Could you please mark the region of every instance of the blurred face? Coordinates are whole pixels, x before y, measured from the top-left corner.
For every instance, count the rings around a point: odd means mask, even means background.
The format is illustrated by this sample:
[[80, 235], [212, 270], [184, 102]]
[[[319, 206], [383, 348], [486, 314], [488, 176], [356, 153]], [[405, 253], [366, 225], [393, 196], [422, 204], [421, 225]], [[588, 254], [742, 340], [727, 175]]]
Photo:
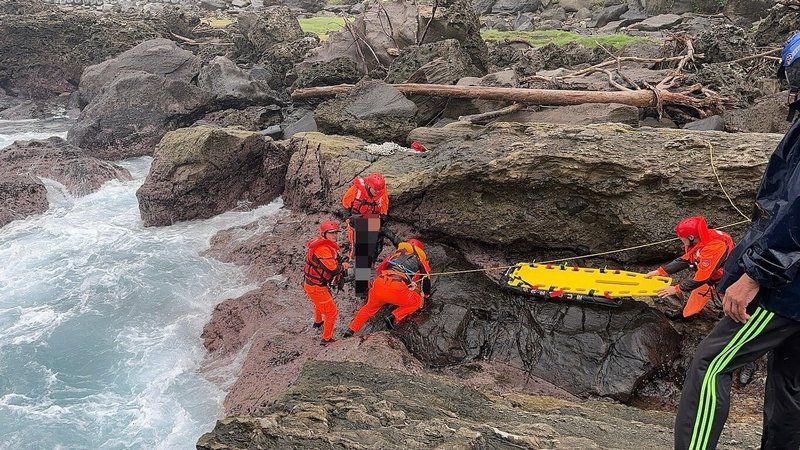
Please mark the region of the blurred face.
[[688, 250], [693, 244], [693, 241], [683, 237], [679, 237], [683, 245], [684, 249], [684, 250]]
[[323, 237], [331, 241], [336, 242], [338, 238], [338, 231], [327, 231], [329, 232], [324, 233]]
[[370, 185], [366, 185], [366, 190], [369, 196], [373, 197], [374, 195], [375, 197], [375, 192]]

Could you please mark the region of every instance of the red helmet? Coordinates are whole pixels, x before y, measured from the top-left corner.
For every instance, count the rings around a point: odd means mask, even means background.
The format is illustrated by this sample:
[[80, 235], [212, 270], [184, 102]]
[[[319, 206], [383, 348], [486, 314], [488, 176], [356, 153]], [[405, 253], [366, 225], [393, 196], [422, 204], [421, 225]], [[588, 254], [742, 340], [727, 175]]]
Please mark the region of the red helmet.
[[688, 239], [701, 240], [707, 233], [708, 227], [705, 218], [702, 216], [695, 216], [686, 218], [677, 223], [675, 227], [675, 232], [679, 237]]
[[407, 242], [413, 246], [418, 248], [424, 251], [424, 244], [420, 241], [417, 239], [408, 239], [408, 241]]
[[364, 183], [372, 189], [376, 194], [381, 193], [385, 190], [386, 185], [385, 180], [382, 174], [376, 172], [369, 175], [364, 179]]
[[340, 232], [340, 225], [337, 221], [329, 220], [330, 221], [325, 221], [320, 224], [319, 228], [321, 235], [325, 235], [328, 232]]

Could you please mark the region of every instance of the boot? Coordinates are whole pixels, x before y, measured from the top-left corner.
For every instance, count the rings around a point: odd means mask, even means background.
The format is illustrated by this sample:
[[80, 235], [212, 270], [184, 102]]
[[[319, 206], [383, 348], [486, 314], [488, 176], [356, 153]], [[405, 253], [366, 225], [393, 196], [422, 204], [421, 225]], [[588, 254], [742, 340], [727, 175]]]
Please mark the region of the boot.
[[343, 337], [343, 338], [347, 338], [351, 337], [355, 334], [353, 330], [349, 329], [348, 329], [344, 332]]
[[679, 321], [683, 319], [683, 315], [682, 310], [678, 309], [668, 309], [664, 311], [664, 315], [669, 319], [673, 321]]
[[755, 362], [750, 362], [741, 368], [740, 370], [738, 379], [740, 384], [744, 386], [748, 385], [753, 380], [756, 369], [756, 365]]
[[324, 322], [314, 322], [312, 326], [313, 328], [318, 329], [323, 327]]
[[321, 346], [325, 346], [326, 347], [337, 340], [333, 339], [322, 339], [320, 343]]
[[390, 316], [385, 317], [384, 321], [386, 325], [387, 330], [393, 330], [396, 328], [396, 324], [393, 315], [388, 315]]

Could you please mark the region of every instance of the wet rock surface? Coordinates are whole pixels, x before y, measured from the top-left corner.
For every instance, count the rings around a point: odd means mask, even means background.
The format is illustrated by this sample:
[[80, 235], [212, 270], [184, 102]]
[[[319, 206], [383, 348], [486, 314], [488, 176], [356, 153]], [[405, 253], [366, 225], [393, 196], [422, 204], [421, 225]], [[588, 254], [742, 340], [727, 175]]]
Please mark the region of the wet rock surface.
[[84, 195], [96, 191], [104, 183], [111, 180], [130, 180], [131, 176], [127, 170], [119, 166], [87, 155], [80, 149], [69, 144], [59, 137], [53, 137], [45, 140], [19, 141], [0, 151], [0, 175], [11, 174], [29, 174], [54, 180], [64, 185], [68, 192], [73, 195]]
[[240, 201], [255, 206], [272, 201], [283, 189], [283, 182], [288, 156], [283, 148], [272, 143], [271, 139], [258, 133], [228, 129], [197, 127], [177, 130], [164, 136], [155, 153], [150, 172], [142, 187], [137, 191], [141, 216], [146, 226], [167, 225], [177, 221], [209, 217], [235, 208]]
[[47, 192], [45, 186], [39, 179], [34, 176], [28, 175], [3, 174], [0, 177], [0, 228], [14, 220], [22, 219], [29, 216], [44, 213], [47, 209], [49, 204], [47, 198]]
[[61, 138], [54, 137], [46, 140], [18, 141], [0, 151], [0, 227], [14, 220], [45, 212], [49, 205], [47, 194], [42, 178], [50, 179], [62, 184], [71, 195], [80, 196], [96, 191], [104, 183], [111, 180], [130, 180], [131, 176], [127, 170], [117, 165], [88, 156], [82, 150], [68, 144]]

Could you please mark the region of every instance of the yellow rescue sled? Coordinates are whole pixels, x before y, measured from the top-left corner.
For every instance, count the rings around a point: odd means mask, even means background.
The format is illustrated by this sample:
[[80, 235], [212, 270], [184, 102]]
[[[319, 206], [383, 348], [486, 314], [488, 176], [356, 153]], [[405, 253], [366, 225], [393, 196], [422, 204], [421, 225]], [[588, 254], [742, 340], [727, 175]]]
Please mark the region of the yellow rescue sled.
[[553, 299], [615, 307], [621, 306], [623, 298], [656, 296], [659, 290], [671, 285], [671, 278], [658, 276], [647, 278], [644, 274], [612, 269], [584, 268], [561, 265], [526, 263], [520, 263], [507, 270], [503, 276], [502, 285], [509, 289], [541, 298]]

